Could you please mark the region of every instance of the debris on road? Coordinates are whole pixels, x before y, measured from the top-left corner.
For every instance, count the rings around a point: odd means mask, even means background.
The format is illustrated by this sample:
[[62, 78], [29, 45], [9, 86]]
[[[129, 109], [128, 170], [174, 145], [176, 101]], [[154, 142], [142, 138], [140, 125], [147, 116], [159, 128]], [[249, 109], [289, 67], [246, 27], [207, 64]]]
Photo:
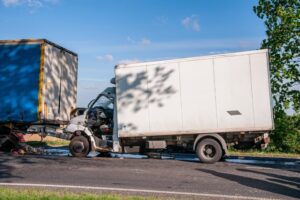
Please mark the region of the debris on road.
[[25, 134], [18, 130], [13, 130], [7, 127], [3, 126], [0, 130], [0, 151], [6, 152], [10, 152], [13, 155], [35, 154], [42, 154], [46, 151], [42, 148], [36, 148], [26, 144], [26, 141], [24, 135]]

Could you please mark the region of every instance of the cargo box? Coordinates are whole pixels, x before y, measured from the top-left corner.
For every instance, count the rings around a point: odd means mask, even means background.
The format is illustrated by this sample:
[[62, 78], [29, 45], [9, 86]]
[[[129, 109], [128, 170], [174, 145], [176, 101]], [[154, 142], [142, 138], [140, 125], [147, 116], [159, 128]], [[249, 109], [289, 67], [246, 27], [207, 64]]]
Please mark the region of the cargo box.
[[35, 122], [44, 122], [49, 121], [62, 123], [69, 120], [72, 109], [76, 108], [77, 84], [78, 59], [77, 54], [47, 40], [43, 39], [37, 40], [5, 40], [0, 41], [0, 123], [11, 122], [24, 122], [28, 123]]
[[268, 50], [256, 50], [250, 51], [226, 54], [150, 62], [130, 64], [123, 64], [116, 66], [115, 72], [116, 76], [117, 110], [118, 133], [120, 137], [164, 136], [171, 135], [188, 135], [204, 133], [252, 132], [267, 132], [273, 129], [273, 125], [272, 102], [270, 88], [268, 57]]

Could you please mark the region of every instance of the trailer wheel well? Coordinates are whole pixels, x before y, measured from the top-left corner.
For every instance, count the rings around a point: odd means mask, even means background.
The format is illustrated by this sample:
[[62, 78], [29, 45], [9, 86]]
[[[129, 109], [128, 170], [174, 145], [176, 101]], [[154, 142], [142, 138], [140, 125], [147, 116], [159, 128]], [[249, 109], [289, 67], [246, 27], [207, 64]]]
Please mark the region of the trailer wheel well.
[[203, 140], [209, 138], [214, 140], [218, 142], [221, 147], [223, 152], [223, 156], [229, 154], [227, 148], [226, 142], [225, 141], [220, 135], [216, 134], [205, 134], [203, 135], [201, 134], [197, 136], [194, 142], [193, 150], [195, 151], [197, 147], [198, 144]]

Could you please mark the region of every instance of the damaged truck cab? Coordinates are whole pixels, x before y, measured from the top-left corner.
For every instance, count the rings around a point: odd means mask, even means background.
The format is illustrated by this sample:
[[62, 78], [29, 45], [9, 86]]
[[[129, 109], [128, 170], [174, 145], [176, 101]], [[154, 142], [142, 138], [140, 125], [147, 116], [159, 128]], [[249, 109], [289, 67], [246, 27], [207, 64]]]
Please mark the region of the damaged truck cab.
[[70, 151], [73, 156], [81, 157], [85, 157], [91, 151], [98, 151], [104, 153], [112, 151], [113, 116], [114, 109], [115, 93], [115, 87], [108, 87], [93, 100], [89, 104], [84, 114], [71, 119], [69, 125], [66, 127], [65, 131], [72, 134], [70, 145]]

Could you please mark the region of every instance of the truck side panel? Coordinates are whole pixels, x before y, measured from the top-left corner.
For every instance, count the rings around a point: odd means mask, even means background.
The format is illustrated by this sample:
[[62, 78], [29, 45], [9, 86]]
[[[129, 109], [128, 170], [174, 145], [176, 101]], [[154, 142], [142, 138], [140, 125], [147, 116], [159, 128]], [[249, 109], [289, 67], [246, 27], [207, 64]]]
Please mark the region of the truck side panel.
[[1, 44], [0, 47], [0, 113], [0, 121], [4, 122], [7, 121], [22, 121], [27, 122], [36, 121], [38, 116], [37, 110], [38, 104], [38, 99], [40, 67], [41, 44]]
[[[271, 108], [271, 100], [269, 86], [269, 80], [267, 56], [267, 50], [265, 50], [201, 57], [171, 60], [146, 63], [122, 65], [116, 68], [116, 76], [118, 119], [118, 129], [119, 137], [130, 137], [176, 135], [190, 134], [209, 133], [269, 131], [273, 128], [273, 122]], [[125, 127], [133, 126], [134, 130]], [[130, 80], [130, 84], [122, 85]], [[134, 105], [139, 105], [137, 110]]]
[[195, 130], [212, 129], [218, 129], [217, 114], [216, 106], [215, 89], [215, 82], [213, 60], [209, 59], [205, 59], [207, 60], [188, 61], [180, 63], [180, 70], [181, 90], [182, 108], [183, 130], [189, 130], [192, 126]]
[[45, 60], [44, 75], [43, 98], [43, 104], [42, 115], [45, 120], [67, 121], [70, 120], [70, 113], [72, 109], [76, 108], [77, 88], [77, 57], [65, 51], [50, 44], [46, 43], [45, 46]]
[[[150, 130], [149, 124], [148, 95], [149, 95], [147, 85], [147, 70], [146, 66], [138, 66], [140, 67], [135, 67], [128, 69], [120, 69], [116, 78], [118, 80], [119, 86], [116, 91], [118, 95], [118, 116], [124, 116], [121, 123], [118, 123], [118, 129], [123, 130], [134, 133], [145, 132], [149, 132]], [[127, 112], [130, 112], [130, 118], [127, 118]], [[140, 126], [136, 126], [137, 123]]]
[[178, 63], [165, 63], [167, 64], [151, 65], [147, 66], [148, 81], [147, 85], [149, 94], [148, 98], [149, 106], [149, 115], [150, 131], [152, 132], [163, 131], [182, 130], [182, 117], [180, 91], [180, 85], [179, 68]]
[[218, 128], [222, 129], [250, 127], [254, 127], [253, 108], [252, 96], [251, 79], [251, 67], [249, 64], [249, 55], [242, 55], [244, 56], [225, 57], [215, 58], [214, 61], [215, 76], [216, 82], [216, 92], [218, 124]]
[[269, 79], [269, 72], [267, 60], [267, 54], [255, 54], [251, 55], [250, 54], [251, 70], [252, 83], [253, 95], [253, 101], [254, 119], [255, 119], [254, 123], [256, 128], [267, 129], [271, 129], [273, 128], [272, 103]]

